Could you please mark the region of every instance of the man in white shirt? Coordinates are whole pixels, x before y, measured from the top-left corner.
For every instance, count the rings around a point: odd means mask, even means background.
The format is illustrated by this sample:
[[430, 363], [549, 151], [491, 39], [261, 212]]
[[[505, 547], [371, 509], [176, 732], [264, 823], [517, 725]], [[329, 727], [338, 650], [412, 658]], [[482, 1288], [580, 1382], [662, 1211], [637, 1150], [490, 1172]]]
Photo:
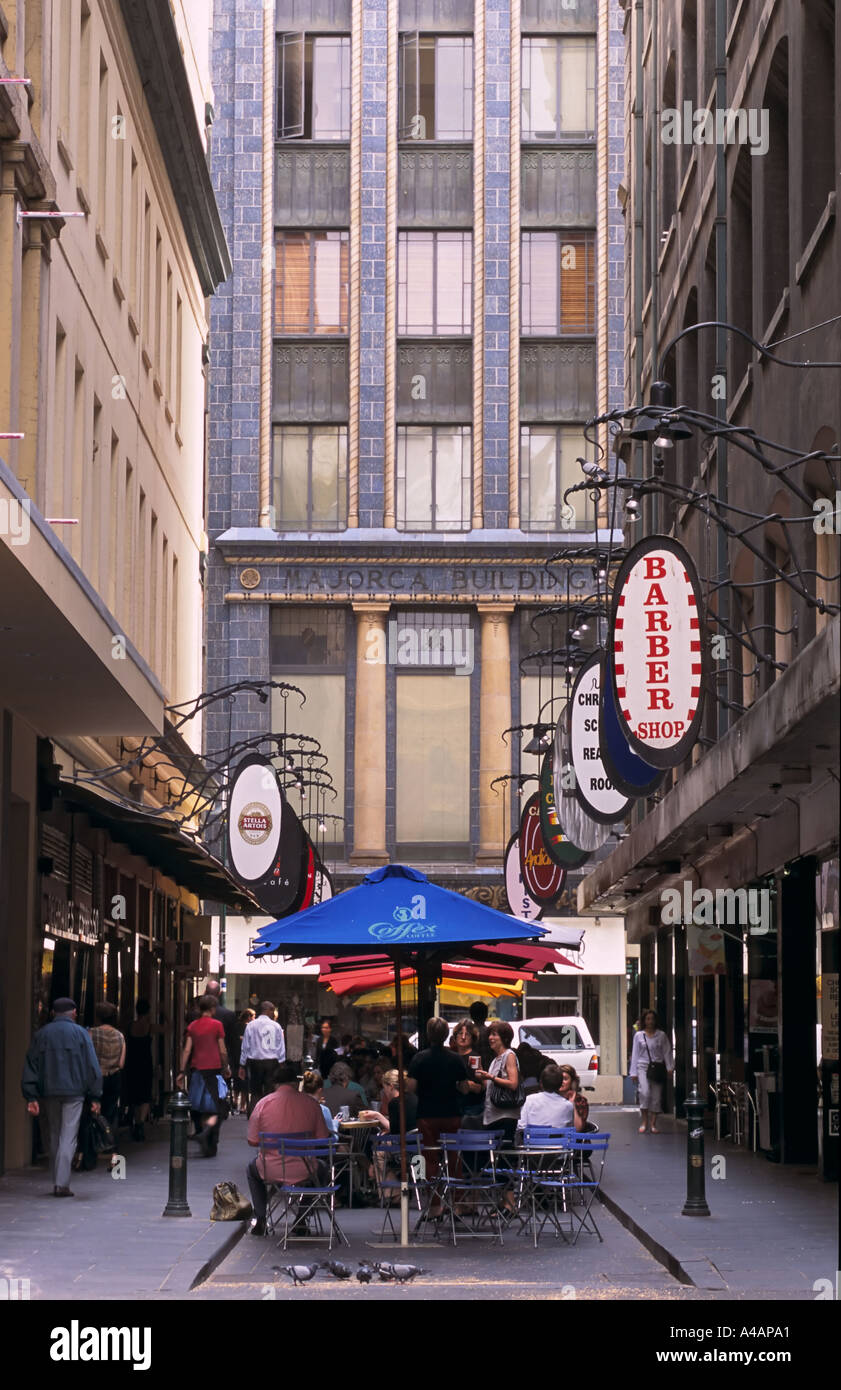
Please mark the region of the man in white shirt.
[[246, 1025], [241, 1045], [239, 1075], [241, 1080], [246, 1080], [246, 1067], [248, 1078], [248, 1101], [247, 1112], [250, 1117], [256, 1103], [272, 1090], [272, 1078], [278, 1063], [284, 1062], [286, 1057], [284, 1033], [275, 1017], [276, 1009], [271, 1001], [263, 1001], [260, 1005], [260, 1014]]
[[541, 1090], [528, 1095], [520, 1113], [517, 1126], [519, 1131], [534, 1127], [571, 1128], [575, 1125], [575, 1111], [573, 1103], [559, 1094], [563, 1080], [562, 1072], [557, 1065], [551, 1064], [544, 1068], [540, 1077]]

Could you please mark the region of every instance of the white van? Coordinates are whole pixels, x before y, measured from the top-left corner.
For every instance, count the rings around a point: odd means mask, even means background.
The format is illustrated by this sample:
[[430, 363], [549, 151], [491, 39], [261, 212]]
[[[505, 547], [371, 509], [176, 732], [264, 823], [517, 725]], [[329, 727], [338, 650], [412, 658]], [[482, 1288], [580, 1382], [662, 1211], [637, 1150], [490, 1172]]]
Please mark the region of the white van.
[[513, 1045], [516, 1049], [523, 1041], [558, 1064], [569, 1064], [575, 1068], [583, 1084], [598, 1072], [600, 1048], [595, 1044], [584, 1020], [579, 1016], [560, 1016], [531, 1018], [511, 1023], [514, 1033]]

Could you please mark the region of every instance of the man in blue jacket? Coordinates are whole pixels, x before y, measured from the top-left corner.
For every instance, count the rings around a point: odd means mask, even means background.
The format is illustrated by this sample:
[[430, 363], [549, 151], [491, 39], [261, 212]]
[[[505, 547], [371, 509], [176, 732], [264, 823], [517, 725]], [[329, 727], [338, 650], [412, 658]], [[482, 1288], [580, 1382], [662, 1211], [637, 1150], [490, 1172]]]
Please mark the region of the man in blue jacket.
[[49, 1132], [49, 1144], [54, 1173], [54, 1195], [59, 1198], [73, 1196], [69, 1182], [84, 1102], [89, 1099], [92, 1113], [99, 1114], [102, 1091], [101, 1070], [88, 1032], [76, 1022], [76, 1003], [70, 998], [58, 998], [53, 1005], [53, 1020], [37, 1032], [27, 1053], [22, 1076], [22, 1089], [29, 1113], [35, 1117], [44, 1112]]

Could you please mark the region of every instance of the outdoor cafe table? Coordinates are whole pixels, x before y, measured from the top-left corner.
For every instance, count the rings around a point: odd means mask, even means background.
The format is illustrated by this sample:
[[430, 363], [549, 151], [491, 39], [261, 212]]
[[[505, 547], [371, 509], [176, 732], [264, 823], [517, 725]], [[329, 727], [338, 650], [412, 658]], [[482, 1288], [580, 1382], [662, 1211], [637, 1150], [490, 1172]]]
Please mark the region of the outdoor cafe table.
[[339, 1121], [339, 1130], [346, 1133], [349, 1141], [348, 1158], [349, 1182], [349, 1207], [353, 1209], [354, 1169], [360, 1155], [364, 1154], [365, 1148], [366, 1131], [379, 1130], [380, 1126], [377, 1121], [355, 1119]]
[[[515, 1185], [517, 1206], [514, 1215], [519, 1223], [517, 1234], [523, 1233], [528, 1227], [531, 1213], [528, 1207], [523, 1210], [523, 1204], [529, 1200], [528, 1174], [532, 1172], [566, 1176], [571, 1172], [573, 1151], [563, 1144], [547, 1144], [539, 1146], [502, 1148], [495, 1150], [496, 1177], [504, 1179], [508, 1173]], [[427, 1225], [433, 1221], [437, 1228], [440, 1223], [449, 1221], [448, 1202], [459, 1200], [447, 1182], [443, 1163], [437, 1177], [427, 1181], [427, 1193], [422, 1212], [413, 1232], [415, 1237], [425, 1232]], [[462, 1237], [477, 1236], [484, 1234], [475, 1227], [472, 1232], [468, 1229], [470, 1212], [455, 1213], [461, 1228]], [[429, 1209], [436, 1200], [442, 1203], [440, 1214], [434, 1217]], [[443, 1153], [442, 1148], [424, 1148], [423, 1153]]]

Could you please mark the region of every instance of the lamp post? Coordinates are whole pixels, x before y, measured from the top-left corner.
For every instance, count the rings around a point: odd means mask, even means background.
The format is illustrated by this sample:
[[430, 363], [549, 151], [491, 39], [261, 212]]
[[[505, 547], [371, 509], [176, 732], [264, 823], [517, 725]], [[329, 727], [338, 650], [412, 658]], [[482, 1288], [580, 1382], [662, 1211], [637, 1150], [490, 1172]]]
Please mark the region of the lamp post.
[[171, 1119], [170, 1136], [169, 1190], [167, 1204], [162, 1214], [165, 1217], [191, 1217], [192, 1214], [187, 1201], [187, 1134], [190, 1112], [189, 1097], [181, 1090], [174, 1092], [169, 1102], [168, 1109]]
[[[711, 1216], [705, 1193], [704, 1114], [706, 1105], [698, 1090], [697, 977], [691, 975], [691, 1025], [692, 1071], [691, 1089], [684, 1102], [684, 1109], [687, 1120], [687, 1195], [681, 1214], [685, 1216]], [[689, 935], [687, 930], [686, 940], [687, 960], [689, 965]]]

